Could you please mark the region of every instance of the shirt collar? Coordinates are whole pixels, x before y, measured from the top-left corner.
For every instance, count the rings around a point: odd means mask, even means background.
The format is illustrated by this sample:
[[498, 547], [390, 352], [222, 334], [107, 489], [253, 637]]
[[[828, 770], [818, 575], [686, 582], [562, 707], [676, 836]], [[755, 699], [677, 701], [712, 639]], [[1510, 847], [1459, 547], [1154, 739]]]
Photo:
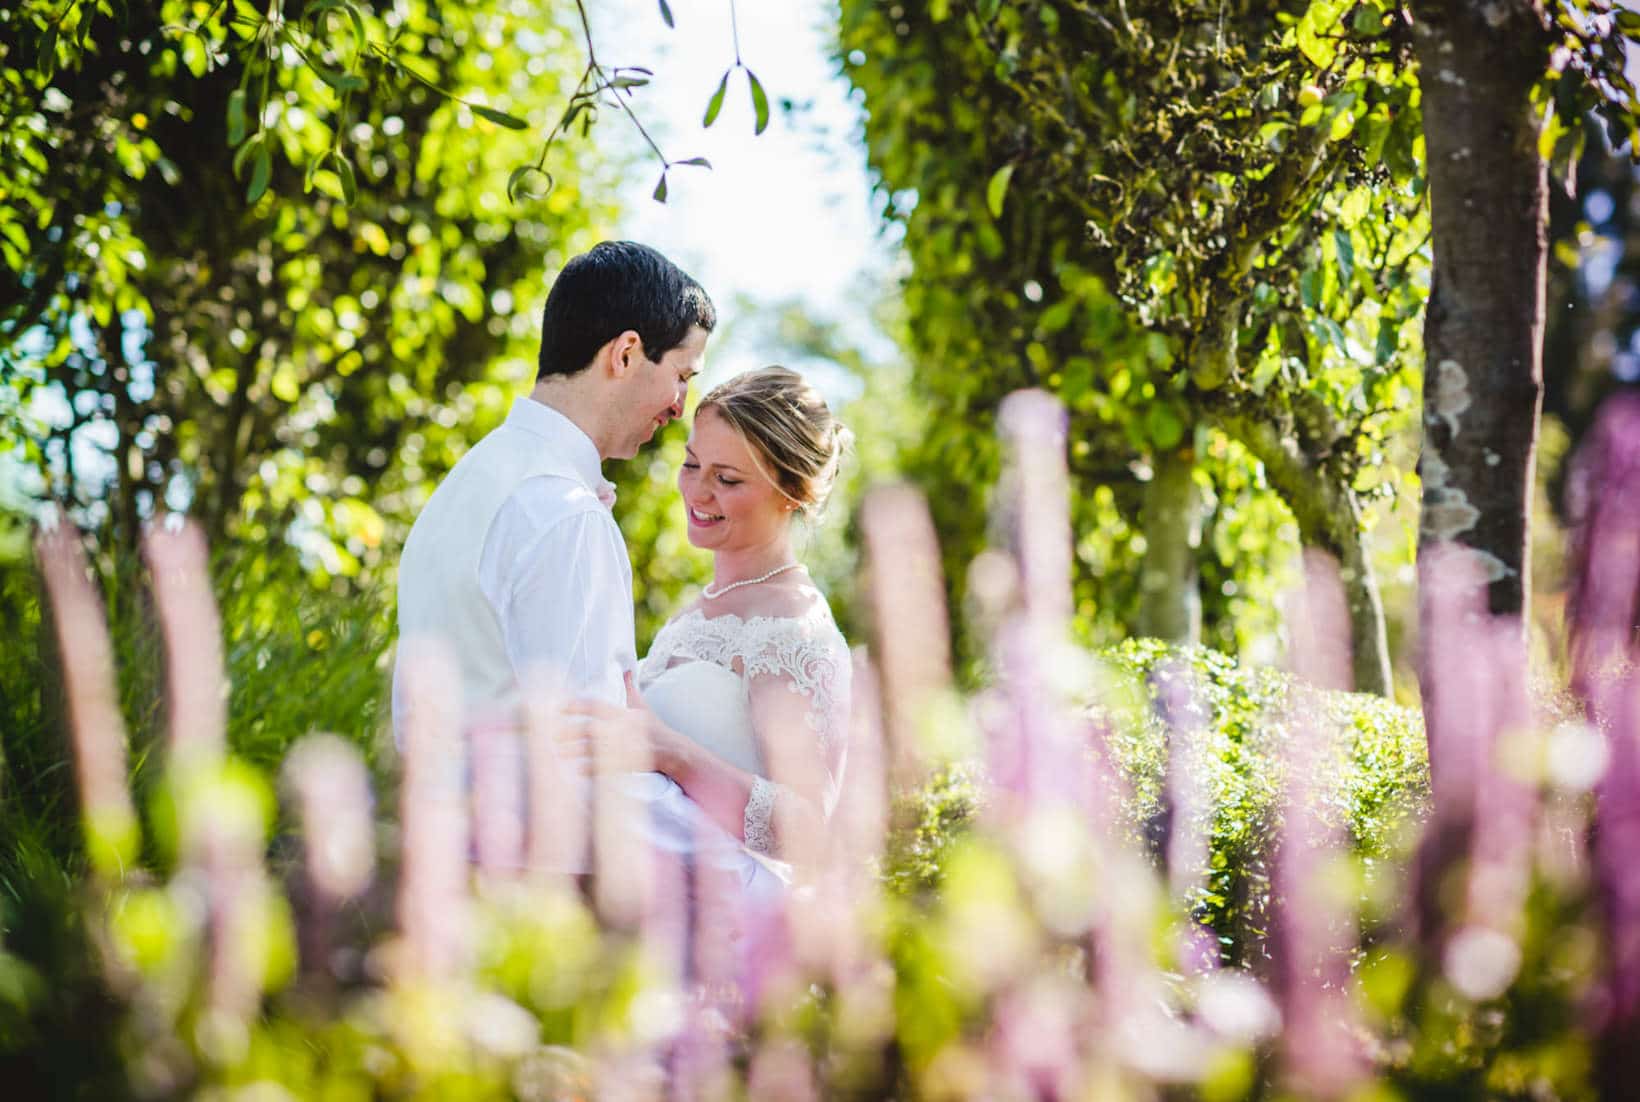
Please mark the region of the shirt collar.
[[594, 442], [580, 427], [562, 413], [528, 396], [516, 398], [507, 419], [506, 424], [548, 442], [557, 454], [567, 460], [574, 475], [607, 506], [614, 504], [615, 486], [602, 476], [601, 457]]

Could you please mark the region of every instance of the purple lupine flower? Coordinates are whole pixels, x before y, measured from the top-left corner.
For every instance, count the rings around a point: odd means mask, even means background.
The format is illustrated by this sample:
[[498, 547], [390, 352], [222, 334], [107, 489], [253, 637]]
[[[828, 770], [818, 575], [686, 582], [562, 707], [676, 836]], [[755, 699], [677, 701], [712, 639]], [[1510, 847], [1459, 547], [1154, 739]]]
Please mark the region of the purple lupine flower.
[[1170, 661], [1153, 672], [1152, 681], [1157, 690], [1157, 710], [1167, 737], [1167, 758], [1162, 817], [1165, 828], [1164, 863], [1173, 904], [1187, 911], [1178, 951], [1186, 969], [1200, 974], [1214, 970], [1219, 963], [1219, 945], [1211, 929], [1195, 921], [1189, 910], [1203, 890], [1209, 862], [1208, 828], [1211, 809], [1206, 777], [1211, 759], [1208, 747], [1210, 728], [1191, 665], [1182, 661]]
[[1568, 511], [1573, 525], [1569, 553], [1568, 622], [1571, 632], [1574, 667], [1573, 689], [1594, 705], [1605, 680], [1634, 665], [1640, 628], [1640, 393], [1621, 393], [1606, 400], [1587, 441], [1573, 462], [1567, 488]]
[[36, 548], [58, 641], [68, 708], [76, 777], [88, 850], [95, 872], [106, 878], [118, 878], [137, 855], [139, 825], [127, 788], [127, 753], [125, 729], [119, 707], [115, 667], [101, 601], [88, 574], [89, 567], [76, 532], [61, 526], [39, 533]]
[[1531, 710], [1527, 695], [1526, 655], [1517, 625], [1507, 618], [1477, 624], [1465, 649], [1471, 668], [1489, 671], [1490, 690], [1483, 698], [1483, 709], [1469, 720], [1479, 729], [1476, 740], [1485, 746], [1475, 787], [1463, 926], [1449, 937], [1443, 952], [1444, 971], [1458, 989], [1475, 1000], [1499, 997], [1513, 981], [1519, 968], [1527, 899], [1530, 889], [1539, 800], [1536, 779], [1511, 762], [1529, 762], [1536, 757]]
[[174, 529], [158, 526], [150, 529], [143, 542], [144, 554], [150, 570], [167, 656], [167, 695], [172, 766], [188, 766], [196, 762], [215, 762], [225, 754], [226, 706], [228, 688], [224, 668], [220, 621], [211, 591], [206, 539], [196, 523], [189, 521]]
[[[1355, 917], [1338, 896], [1333, 865], [1342, 855], [1338, 829], [1321, 815], [1322, 787], [1336, 757], [1335, 735], [1319, 726], [1313, 710], [1294, 700], [1284, 773], [1283, 823], [1273, 885], [1277, 902], [1275, 921], [1276, 986], [1284, 1029], [1283, 1061], [1289, 1080], [1304, 1096], [1340, 1098], [1360, 1084], [1367, 1070], [1354, 1033], [1349, 993], [1349, 954], [1354, 945]], [[1291, 635], [1290, 666], [1308, 686], [1295, 690], [1310, 694], [1315, 686], [1334, 689], [1349, 684], [1348, 615], [1335, 563], [1323, 556], [1307, 555], [1303, 580], [1287, 617]]]
[[403, 939], [400, 979], [439, 982], [456, 978], [463, 962], [467, 935], [468, 885], [468, 822], [460, 719], [460, 687], [455, 663], [447, 648], [432, 639], [410, 639], [400, 643], [403, 745], [400, 802], [401, 864], [397, 903], [398, 926]]
[[1066, 415], [1058, 400], [1045, 392], [1027, 390], [1008, 395], [999, 410], [999, 428], [1007, 455], [999, 508], [1017, 568], [1021, 614], [1005, 618], [996, 630], [996, 655], [1008, 701], [1012, 730], [992, 728], [1004, 739], [993, 747], [994, 780], [1003, 791], [1012, 791], [1027, 805], [1046, 798], [1084, 807], [1087, 796], [1087, 755], [1071, 725], [1066, 695], [1086, 674], [1085, 664], [1068, 639], [1071, 610], [1071, 539], [1066, 461]]
[[1072, 610], [1071, 587], [1072, 541], [1068, 509], [1069, 491], [1066, 462], [1067, 418], [1060, 400], [1041, 390], [1025, 390], [1012, 393], [1000, 405], [998, 421], [1008, 455], [1008, 471], [1001, 496], [1003, 509], [1013, 514], [1009, 528], [1018, 565], [1025, 608], [1033, 618], [1062, 630], [1069, 622]]
[[1573, 658], [1573, 689], [1583, 698], [1592, 725], [1605, 725], [1608, 748], [1606, 770], [1597, 785], [1593, 852], [1605, 929], [1607, 975], [1597, 998], [1597, 1023], [1603, 1033], [1598, 1077], [1614, 1098], [1627, 1090], [1640, 1070], [1640, 874], [1633, 861], [1640, 843], [1640, 619], [1640, 395], [1625, 392], [1608, 399], [1574, 464], [1568, 486], [1569, 511], [1574, 522], [1568, 614]]
[[486, 879], [497, 880], [516, 876], [524, 866], [525, 834], [525, 788], [524, 749], [518, 732], [512, 724], [487, 723], [475, 725], [468, 732], [469, 755], [471, 766], [471, 797], [474, 849], [478, 868]]
[[[1484, 577], [1473, 552], [1455, 544], [1424, 551], [1420, 564], [1422, 642], [1420, 650], [1431, 761], [1432, 809], [1415, 865], [1416, 921], [1426, 960], [1437, 961], [1455, 988], [1473, 1000], [1499, 997], [1515, 979], [1520, 963], [1526, 900], [1530, 888], [1539, 800], [1535, 779], [1521, 763], [1535, 758], [1522, 627], [1517, 619], [1492, 616], [1486, 611]], [[1447, 913], [1444, 886], [1460, 862], [1464, 862], [1465, 891], [1457, 913]]]
[[562, 712], [562, 678], [552, 670], [530, 670], [522, 681], [531, 688], [522, 702], [527, 778], [527, 863], [534, 883], [574, 895], [571, 875], [590, 871], [590, 785], [560, 759], [554, 746], [566, 718]]
[[875, 630], [873, 641], [877, 666], [881, 673], [882, 697], [892, 776], [903, 783], [920, 777], [925, 766], [919, 731], [927, 710], [939, 695], [949, 690], [951, 679], [949, 632], [943, 574], [937, 539], [926, 504], [919, 492], [909, 486], [897, 485], [873, 489], [860, 507], [870, 605]]
[[654, 857], [650, 845], [631, 827], [646, 811], [628, 786], [632, 774], [648, 772], [652, 767], [647, 748], [647, 737], [637, 716], [624, 713], [591, 720], [592, 726], [600, 729], [594, 743], [591, 820], [594, 900], [599, 916], [610, 927], [636, 930], [650, 912], [655, 900]]
[[[1446, 914], [1442, 888], [1452, 868], [1470, 854], [1479, 787], [1490, 774], [1496, 731], [1492, 724], [1493, 689], [1490, 662], [1478, 661], [1473, 646], [1489, 630], [1483, 576], [1471, 552], [1455, 544], [1425, 549], [1419, 559], [1420, 636], [1418, 654], [1430, 767], [1431, 807], [1414, 862], [1413, 906], [1415, 931], [1426, 960], [1440, 960], [1453, 917]], [[1491, 656], [1491, 644], [1485, 644], [1485, 655]]]
[[299, 741], [288, 754], [282, 768], [284, 786], [293, 802], [303, 841], [303, 894], [307, 905], [302, 909], [299, 935], [302, 961], [308, 973], [327, 975], [336, 921], [341, 908], [367, 891], [374, 874], [373, 802], [367, 771], [359, 752], [341, 737], [329, 734], [310, 734]]

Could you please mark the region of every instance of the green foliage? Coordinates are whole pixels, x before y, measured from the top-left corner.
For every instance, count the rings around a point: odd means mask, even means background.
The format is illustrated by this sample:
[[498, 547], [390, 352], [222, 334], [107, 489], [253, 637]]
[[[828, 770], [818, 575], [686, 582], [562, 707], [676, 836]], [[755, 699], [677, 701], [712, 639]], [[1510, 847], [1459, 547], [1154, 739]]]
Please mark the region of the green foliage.
[[[1264, 959], [1272, 904], [1270, 879], [1283, 820], [1281, 807], [1288, 748], [1298, 723], [1312, 724], [1329, 748], [1320, 765], [1322, 815], [1364, 863], [1363, 901], [1369, 911], [1387, 907], [1397, 886], [1393, 874], [1429, 808], [1428, 762], [1421, 716], [1371, 695], [1318, 692], [1271, 668], [1242, 666], [1222, 653], [1201, 647], [1174, 647], [1155, 639], [1135, 639], [1097, 652], [1105, 671], [1088, 698], [1088, 713], [1102, 730], [1125, 793], [1122, 818], [1131, 839], [1160, 863], [1170, 816], [1184, 812], [1171, 806], [1166, 787], [1173, 753], [1187, 753], [1200, 771], [1199, 829], [1206, 844], [1206, 867], [1183, 904], [1194, 922], [1212, 928], [1227, 963], [1248, 964]], [[884, 881], [899, 893], [927, 898], [940, 886], [951, 855], [979, 812], [980, 778], [973, 763], [941, 769], [917, 791], [903, 795], [896, 815], [900, 827], [884, 865]], [[1163, 702], [1185, 700], [1187, 713], [1168, 715]]]
[[[561, 154], [555, 191], [524, 211], [504, 199], [506, 176], [535, 152], [529, 138], [504, 121], [431, 91], [428, 82], [470, 99], [528, 102], [540, 78], [575, 53], [565, 27], [524, 20], [498, 5], [312, 5], [276, 33], [331, 34], [330, 44], [347, 51], [355, 15], [417, 54], [416, 78], [383, 84], [365, 101], [351, 101], [293, 50], [212, 52], [209, 36], [176, 31], [208, 15], [207, 6], [173, 2], [132, 9], [125, 22], [97, 15], [94, 5], [27, 3], [0, 24], [0, 50], [14, 58], [52, 18], [78, 19], [87, 46], [51, 76], [6, 66], [0, 139], [10, 171], [0, 189], [0, 233], [7, 251], [0, 323], [6, 418], [38, 494], [63, 499], [86, 526], [129, 549], [145, 516], [185, 507], [218, 539], [296, 543], [325, 577], [374, 572], [438, 477], [478, 434], [503, 418], [510, 394], [534, 373], [535, 312], [552, 269], [596, 240], [612, 211], [608, 171], [591, 150]], [[274, 23], [235, 7], [234, 26], [254, 39]], [[506, 40], [514, 49], [477, 52], [465, 46]], [[307, 199], [288, 198], [304, 178], [315, 189]], [[244, 134], [236, 154], [222, 138]]]
[[1419, 382], [1415, 320], [1427, 291], [1427, 220], [1421, 201], [1417, 96], [1402, 37], [1376, 31], [1366, 4], [1344, 25], [1345, 4], [1126, 4], [1119, 14], [1031, 2], [909, 10], [853, 0], [844, 4], [839, 49], [847, 76], [866, 95], [868, 152], [888, 202], [884, 217], [903, 223], [912, 269], [904, 287], [919, 388], [939, 413], [910, 460], [947, 537], [948, 575], [956, 578], [980, 544], [997, 459], [990, 445], [973, 441], [1003, 395], [1023, 385], [1046, 387], [1064, 400], [1071, 418], [1079, 621], [1091, 640], [1112, 641], [1137, 615], [1145, 489], [1158, 456], [1179, 451], [1196, 463], [1210, 512], [1199, 560], [1210, 637], [1226, 646], [1269, 626], [1268, 611], [1290, 540], [1274, 538], [1284, 502], [1303, 541], [1342, 554], [1360, 539], [1360, 504], [1390, 490], [1397, 477], [1386, 444], [1414, 428], [1408, 411]]
[[[1246, 963], [1265, 956], [1271, 904], [1270, 878], [1282, 823], [1282, 796], [1291, 741], [1303, 724], [1326, 745], [1314, 778], [1323, 821], [1340, 832], [1368, 870], [1399, 864], [1428, 811], [1429, 786], [1427, 750], [1420, 713], [1371, 695], [1322, 692], [1272, 668], [1240, 666], [1227, 656], [1205, 648], [1170, 648], [1154, 640], [1131, 640], [1102, 653], [1122, 690], [1106, 695], [1115, 704], [1094, 707], [1109, 728], [1112, 753], [1131, 794], [1126, 813], [1137, 837], [1159, 847], [1164, 801], [1170, 751], [1183, 752], [1161, 703], [1182, 693], [1193, 715], [1170, 717], [1175, 730], [1200, 725], [1203, 796], [1203, 821], [1193, 825], [1204, 832], [1209, 852], [1203, 880], [1185, 902], [1195, 920], [1214, 929], [1229, 962]], [[1368, 909], [1385, 907], [1396, 884], [1377, 883]]]
[[[393, 630], [389, 601], [377, 590], [317, 583], [289, 550], [268, 556], [243, 551], [221, 555], [212, 568], [223, 617], [223, 645], [230, 672], [227, 741], [232, 752], [271, 781], [292, 741], [308, 731], [328, 731], [346, 738], [374, 763], [388, 720], [387, 677]], [[30, 562], [0, 564], [0, 667], [10, 671], [0, 695], [0, 790], [45, 846], [66, 860], [78, 851], [78, 814], [68, 757], [68, 735], [54, 643]], [[165, 742], [163, 648], [146, 589], [146, 572], [136, 560], [120, 559], [104, 589], [119, 679], [119, 693], [138, 791], [148, 791]]]

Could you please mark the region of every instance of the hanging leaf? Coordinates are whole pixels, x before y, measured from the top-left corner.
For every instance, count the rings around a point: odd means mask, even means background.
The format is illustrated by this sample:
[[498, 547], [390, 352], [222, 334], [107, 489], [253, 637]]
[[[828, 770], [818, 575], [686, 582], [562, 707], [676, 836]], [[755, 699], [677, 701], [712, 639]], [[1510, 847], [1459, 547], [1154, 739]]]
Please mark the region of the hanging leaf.
[[356, 180], [352, 164], [345, 154], [338, 150], [333, 153], [337, 174], [341, 185], [343, 202], [350, 207], [355, 204], [357, 195]]
[[717, 88], [708, 104], [702, 124], [704, 128], [709, 128], [715, 121], [722, 107], [731, 70], [726, 70], [723, 75]]
[[233, 174], [237, 178], [241, 175], [245, 161], [256, 153], [264, 140], [264, 135], [258, 132], [236, 150], [232, 165]]
[[760, 135], [768, 126], [770, 114], [768, 98], [759, 80], [751, 70], [747, 68], [751, 97], [755, 115], [754, 135]]
[[994, 172], [989, 181], [986, 194], [987, 206], [993, 218], [1000, 218], [1010, 179], [1015, 167], [1014, 163], [1009, 163]]
[[227, 125], [227, 139], [230, 146], [237, 146], [244, 140], [246, 128], [246, 94], [243, 88], [232, 91], [228, 99], [226, 119]]
[[271, 152], [265, 142], [258, 142], [250, 180], [247, 189], [246, 197], [248, 203], [255, 203], [267, 190], [271, 177], [272, 163]]
[[58, 36], [58, 26], [54, 24], [45, 31], [40, 45], [37, 62], [37, 70], [44, 83], [50, 83], [55, 73]]
[[665, 204], [668, 192], [666, 174], [664, 170], [652, 194], [652, 198], [656, 201]]
[[686, 165], [703, 167], [710, 170], [712, 166], [707, 158], [701, 156], [697, 156], [686, 159], [673, 162], [673, 166], [680, 165]]
[[528, 122], [496, 109], [481, 105], [469, 105], [476, 115], [487, 120], [507, 128], [515, 130], [528, 130]]
[[673, 15], [669, 6], [666, 0], [659, 0], [660, 15], [669, 29], [675, 26]]

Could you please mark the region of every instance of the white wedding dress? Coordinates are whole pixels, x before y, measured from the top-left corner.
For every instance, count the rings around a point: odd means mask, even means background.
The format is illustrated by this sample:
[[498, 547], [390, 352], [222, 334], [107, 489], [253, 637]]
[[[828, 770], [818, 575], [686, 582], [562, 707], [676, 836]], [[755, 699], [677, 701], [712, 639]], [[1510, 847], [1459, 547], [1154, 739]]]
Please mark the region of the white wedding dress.
[[[782, 801], [819, 798], [818, 816], [828, 816], [835, 802], [845, 759], [850, 670], [849, 650], [824, 601], [819, 599], [800, 617], [708, 615], [695, 608], [674, 618], [661, 629], [639, 667], [638, 685], [646, 703], [664, 723], [755, 778], [743, 819], [744, 845], [752, 852], [777, 861], [782, 857], [773, 827], [776, 806]], [[822, 775], [802, 785], [807, 797], [788, 785], [775, 783], [768, 758], [772, 740], [805, 740], [791, 760], [816, 763]], [[765, 722], [761, 731], [754, 726], [754, 713]]]

